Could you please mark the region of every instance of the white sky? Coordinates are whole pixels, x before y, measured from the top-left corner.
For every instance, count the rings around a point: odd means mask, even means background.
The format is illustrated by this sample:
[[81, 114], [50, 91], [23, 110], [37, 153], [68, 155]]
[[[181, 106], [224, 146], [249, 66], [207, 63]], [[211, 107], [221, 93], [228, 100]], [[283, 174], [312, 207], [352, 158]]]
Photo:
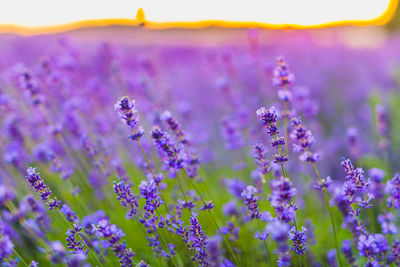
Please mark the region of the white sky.
[[384, 13], [389, 4], [390, 0], [195, 0], [72, 0], [0, 0], [0, 24], [11, 24], [31, 27], [57, 25], [89, 19], [114, 18], [134, 18], [139, 7], [145, 10], [146, 20], [161, 22], [210, 20], [214, 19], [230, 21], [244, 21], [261, 22], [275, 24], [282, 24], [286, 23], [293, 24], [307, 25], [346, 20], [369, 20], [377, 17]]

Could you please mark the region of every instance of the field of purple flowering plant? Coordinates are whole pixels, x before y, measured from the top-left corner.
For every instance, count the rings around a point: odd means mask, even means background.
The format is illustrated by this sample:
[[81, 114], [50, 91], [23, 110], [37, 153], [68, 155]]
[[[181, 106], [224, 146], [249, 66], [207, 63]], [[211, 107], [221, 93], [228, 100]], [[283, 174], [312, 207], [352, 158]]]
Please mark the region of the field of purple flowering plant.
[[400, 206], [400, 144], [399, 39], [394, 37], [375, 48], [351, 48], [339, 42], [328, 46], [320, 44], [309, 36], [294, 33], [290, 40], [266, 44], [260, 42], [256, 31], [250, 31], [247, 45], [196, 46], [192, 45], [160, 46], [132, 46], [115, 43], [88, 43], [69, 40], [66, 36], [2, 38], [4, 46], [0, 48], [0, 154], [0, 261], [2, 266], [338, 266], [400, 266], [399, 210]]

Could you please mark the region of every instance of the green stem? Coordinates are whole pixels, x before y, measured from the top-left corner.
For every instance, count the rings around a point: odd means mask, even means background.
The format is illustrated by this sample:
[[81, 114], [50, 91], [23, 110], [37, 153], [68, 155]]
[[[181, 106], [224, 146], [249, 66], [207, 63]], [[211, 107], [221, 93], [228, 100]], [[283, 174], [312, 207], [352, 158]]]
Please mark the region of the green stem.
[[[233, 252], [232, 248], [229, 243], [225, 235], [223, 235], [220, 227], [212, 213], [211, 210], [208, 210], [209, 214], [222, 236], [225, 244], [234, 260], [236, 265], [238, 266], [239, 264], [237, 259], [234, 253]], [[182, 168], [183, 171], [187, 178], [190, 182], [197, 194], [200, 198], [204, 205], [206, 205], [206, 203], [200, 192], [189, 176], [185, 168]]]
[[[334, 236], [335, 246], [337, 254], [339, 265], [341, 267], [343, 266], [340, 252], [335, 223], [332, 211], [330, 206], [328, 193], [325, 187], [324, 186], [323, 191], [325, 200], [328, 211], [330, 218], [332, 226], [332, 228]], [[317, 168], [315, 163], [313, 161], [312, 166], [313, 164], [313, 168], [317, 176], [320, 183], [322, 182], [322, 179], [320, 174]]]
[[[268, 260], [271, 265], [273, 261], [272, 258], [272, 254], [267, 244], [266, 240], [263, 240], [264, 245], [267, 252]], [[255, 221], [256, 220], [258, 228], [259, 228], [260, 233], [261, 235], [261, 232], [262, 228], [258, 219], [256, 217]]]
[[139, 146], [144, 157], [148, 166], [150, 171], [153, 175], [154, 176], [155, 174], [152, 168], [149, 160], [146, 154], [140, 141], [141, 140], [136, 141], [138, 142]]
[[285, 152], [287, 156], [288, 154], [288, 144], [289, 140], [288, 135], [288, 114], [287, 116], [288, 110], [287, 101], [284, 101], [284, 122], [283, 120], [285, 143]]
[[16, 250], [14, 247], [12, 249], [13, 251], [17, 256], [24, 264], [25, 266], [29, 266], [27, 263], [20, 255]]

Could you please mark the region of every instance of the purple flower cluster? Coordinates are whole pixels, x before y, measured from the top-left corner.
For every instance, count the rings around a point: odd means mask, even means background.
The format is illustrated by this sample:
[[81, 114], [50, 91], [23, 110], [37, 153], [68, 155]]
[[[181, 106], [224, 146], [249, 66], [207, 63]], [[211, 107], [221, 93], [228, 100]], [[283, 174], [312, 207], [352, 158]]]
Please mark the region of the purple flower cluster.
[[295, 218], [297, 208], [292, 202], [293, 197], [296, 195], [296, 189], [292, 185], [292, 184], [288, 178], [280, 177], [282, 178], [275, 179], [271, 181], [271, 193], [269, 197], [269, 201], [271, 202], [271, 206], [275, 208], [275, 211], [278, 219], [283, 222], [287, 223], [294, 220]]
[[166, 122], [166, 123], [170, 129], [175, 135], [179, 143], [186, 144], [189, 142], [184, 133], [180, 125], [177, 120], [173, 117], [170, 111], [166, 110], [161, 115], [161, 119]]
[[121, 267], [129, 267], [133, 266], [133, 257], [135, 254], [131, 249], [126, 246], [125, 242], [121, 242], [121, 238], [125, 235], [117, 226], [108, 222], [108, 220], [100, 220], [94, 228], [94, 232], [97, 236], [103, 238], [106, 242], [102, 246], [110, 247], [114, 254], [119, 260]]
[[400, 209], [400, 175], [396, 173], [393, 178], [387, 181], [385, 189], [385, 193], [388, 195], [387, 203], [388, 207], [392, 207], [396, 209]]
[[120, 202], [123, 207], [128, 207], [129, 205], [129, 210], [127, 214], [127, 217], [132, 217], [137, 214], [138, 203], [137, 199], [135, 195], [131, 193], [131, 186], [126, 184], [124, 183], [126, 182], [118, 182], [118, 184], [115, 180], [114, 183], [113, 187], [114, 191], [117, 195], [117, 200], [120, 200]]
[[27, 176], [25, 176], [25, 178], [33, 189], [40, 195], [41, 199], [47, 201], [48, 207], [51, 210], [57, 208], [61, 205], [61, 202], [56, 199], [58, 198], [50, 198], [50, 197], [52, 193], [49, 188], [45, 185], [39, 173], [36, 173], [36, 169], [31, 167], [30, 166], [27, 170]]
[[122, 122], [125, 122], [131, 129], [131, 135], [128, 137], [134, 141], [137, 141], [143, 136], [144, 132], [143, 128], [140, 126], [139, 117], [136, 115], [137, 111], [136, 107], [135, 102], [134, 100], [130, 100], [128, 96], [122, 96], [117, 102], [114, 106], [115, 109], [119, 111], [120, 119], [121, 117]]
[[144, 212], [143, 217], [138, 220], [147, 228], [147, 233], [154, 233], [157, 229], [156, 220], [157, 222], [157, 217], [155, 213], [159, 206], [163, 204], [163, 199], [162, 201], [161, 195], [158, 189], [157, 185], [154, 180], [148, 181], [142, 181], [139, 187], [140, 193], [142, 198], [145, 199], [145, 203], [143, 207]]
[[364, 173], [363, 169], [359, 168], [355, 169], [350, 160], [351, 159], [342, 159], [341, 165], [344, 169], [345, 173], [345, 182], [343, 185], [343, 190], [345, 194], [346, 200], [350, 203], [358, 202], [360, 204], [363, 200], [356, 198], [356, 193], [365, 193], [369, 184], [369, 180], [364, 177]]
[[76, 236], [77, 235], [79, 235], [82, 229], [82, 228], [80, 225], [76, 224], [74, 225], [74, 229], [68, 229], [67, 234], [66, 232], [67, 236], [66, 241], [67, 241], [66, 246], [74, 253], [83, 253], [87, 255], [88, 251], [86, 250], [84, 250], [84, 245], [81, 240], [77, 241]]
[[203, 267], [209, 266], [208, 261], [207, 245], [208, 243], [207, 236], [203, 230], [197, 218], [197, 215], [192, 213], [192, 215], [190, 219], [189, 242], [191, 243], [190, 248], [190, 249], [194, 249], [195, 253], [195, 259], [199, 265], [200, 266], [205, 266]]
[[310, 151], [310, 149], [315, 140], [311, 132], [304, 127], [300, 119], [296, 117], [295, 117], [291, 119], [293, 130], [291, 134], [291, 137], [294, 142], [293, 147], [294, 147], [294, 151], [300, 153], [299, 159], [303, 162], [305, 161], [314, 163], [318, 161], [319, 159], [319, 155]]
[[299, 255], [303, 255], [304, 254], [306, 249], [307, 235], [306, 236], [307, 229], [303, 227], [302, 227], [301, 231], [296, 230], [293, 226], [289, 233], [289, 238], [293, 243], [291, 248], [295, 253]]
[[288, 156], [283, 153], [281, 148], [285, 145], [285, 141], [283, 137], [278, 137], [277, 134], [279, 134], [279, 130], [277, 124], [277, 120], [278, 116], [276, 111], [274, 107], [272, 107], [268, 110], [267, 110], [263, 107], [262, 107], [256, 111], [257, 116], [267, 130], [267, 133], [273, 138], [271, 142], [272, 147], [278, 149], [280, 154], [276, 154], [272, 157], [274, 158], [274, 162], [283, 166], [284, 163], [288, 161]]
[[79, 218], [76, 213], [76, 212], [73, 211], [67, 204], [63, 204], [60, 209], [60, 210], [65, 216], [68, 221], [75, 223], [79, 223]]
[[284, 58], [282, 57], [278, 57], [277, 60], [277, 65], [273, 72], [273, 85], [276, 86], [283, 88], [290, 86], [294, 82], [295, 78], [293, 73], [290, 72], [289, 67]]
[[168, 134], [161, 130], [161, 128], [157, 126], [154, 126], [151, 131], [151, 135], [153, 139], [154, 143], [154, 144], [163, 156], [163, 159], [169, 168], [175, 169], [179, 169], [183, 168], [183, 164], [184, 162], [183, 158], [180, 157], [180, 148], [173, 144], [172, 143], [169, 138]]
[[241, 193], [241, 198], [243, 199], [244, 203], [247, 207], [250, 212], [250, 215], [251, 219], [255, 219], [253, 218], [259, 219], [260, 217], [260, 210], [258, 206], [259, 205], [258, 201], [258, 197], [254, 195], [257, 193], [257, 189], [250, 185]]

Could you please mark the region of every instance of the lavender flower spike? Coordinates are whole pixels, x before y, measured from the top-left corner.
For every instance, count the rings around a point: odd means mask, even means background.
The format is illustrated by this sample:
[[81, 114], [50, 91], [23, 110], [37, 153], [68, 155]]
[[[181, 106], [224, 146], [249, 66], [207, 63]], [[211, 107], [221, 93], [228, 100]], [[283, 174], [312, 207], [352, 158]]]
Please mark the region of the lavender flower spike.
[[27, 170], [27, 176], [25, 176], [25, 178], [29, 183], [32, 188], [40, 195], [41, 199], [47, 201], [50, 210], [57, 208], [61, 205], [61, 204], [60, 200], [59, 202], [56, 197], [52, 198], [50, 198], [50, 197], [52, 193], [50, 189], [45, 185], [39, 173], [36, 173], [36, 169], [31, 167], [30, 166]]
[[118, 183], [115, 180], [114, 183], [113, 187], [114, 191], [117, 195], [117, 199], [120, 200], [121, 204], [124, 208], [129, 206], [129, 211], [127, 215], [127, 217], [131, 217], [137, 213], [138, 202], [136, 197], [135, 195], [131, 193], [130, 185], [126, 185], [123, 181]]
[[191, 249], [195, 249], [195, 257], [199, 266], [203, 266], [205, 267], [209, 265], [208, 263], [207, 244], [208, 244], [207, 237], [205, 233], [202, 229], [200, 224], [196, 216], [196, 214], [192, 214], [190, 218], [191, 227], [190, 228], [190, 234], [192, 242]]
[[257, 193], [257, 189], [250, 185], [251, 186], [247, 186], [247, 187], [241, 194], [242, 199], [243, 199], [245, 204], [250, 212], [250, 216], [252, 219], [255, 218], [260, 218], [260, 211], [258, 207], [259, 203], [258, 202], [258, 197], [254, 195]]
[[282, 57], [278, 57], [277, 60], [277, 64], [278, 64], [275, 68], [273, 74], [273, 85], [278, 87], [283, 88], [290, 86], [295, 80], [295, 78], [294, 74], [290, 72], [289, 67], [284, 58]]
[[289, 233], [289, 238], [293, 243], [292, 248], [291, 248], [295, 253], [299, 255], [303, 255], [305, 252], [306, 248], [307, 236], [305, 232], [307, 231], [307, 229], [303, 227], [302, 227], [301, 231], [296, 230], [293, 226]]
[[131, 128], [132, 132], [132, 134], [128, 137], [134, 141], [138, 141], [144, 134], [144, 130], [143, 129], [139, 124], [139, 117], [136, 115], [137, 111], [134, 100], [130, 100], [128, 96], [122, 96], [117, 102], [114, 106], [115, 109], [119, 111], [120, 119], [121, 117], [122, 122], [124, 122]]
[[268, 135], [274, 136], [279, 133], [279, 131], [277, 127], [277, 118], [278, 116], [275, 107], [271, 107], [268, 111], [265, 107], [260, 107], [256, 112], [257, 116], [267, 130]]

